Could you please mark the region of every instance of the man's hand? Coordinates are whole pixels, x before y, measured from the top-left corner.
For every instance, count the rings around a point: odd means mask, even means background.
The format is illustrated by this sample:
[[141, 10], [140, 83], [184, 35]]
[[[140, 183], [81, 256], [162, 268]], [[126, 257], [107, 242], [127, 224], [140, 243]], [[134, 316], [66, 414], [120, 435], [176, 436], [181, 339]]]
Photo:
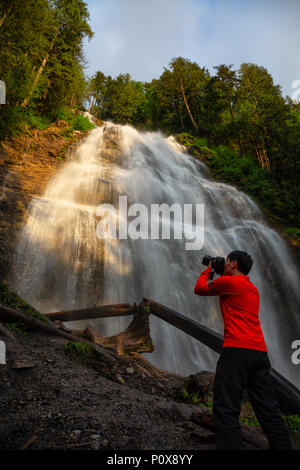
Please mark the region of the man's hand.
[[212, 259], [209, 263], [208, 267], [210, 267], [211, 269], [212, 265]]

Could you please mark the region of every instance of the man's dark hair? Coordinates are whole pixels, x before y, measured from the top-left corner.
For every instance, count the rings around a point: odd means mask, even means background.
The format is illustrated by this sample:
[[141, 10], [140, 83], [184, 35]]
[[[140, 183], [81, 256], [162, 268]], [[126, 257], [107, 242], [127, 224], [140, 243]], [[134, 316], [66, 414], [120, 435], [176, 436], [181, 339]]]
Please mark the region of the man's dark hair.
[[228, 254], [228, 257], [230, 261], [237, 260], [238, 270], [241, 272], [245, 275], [246, 275], [250, 272], [253, 262], [251, 256], [247, 253], [243, 251], [237, 250], [235, 250]]

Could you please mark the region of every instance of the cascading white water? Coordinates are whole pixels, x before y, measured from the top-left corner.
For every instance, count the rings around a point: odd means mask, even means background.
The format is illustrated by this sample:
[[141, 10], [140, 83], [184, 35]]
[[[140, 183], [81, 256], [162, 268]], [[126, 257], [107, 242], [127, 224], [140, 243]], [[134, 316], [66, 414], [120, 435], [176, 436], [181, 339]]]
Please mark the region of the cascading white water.
[[[10, 287], [41, 312], [46, 312], [117, 303], [139, 303], [144, 296], [157, 301], [223, 334], [223, 326], [218, 297], [199, 297], [194, 294], [194, 286], [203, 268], [201, 264], [204, 254], [224, 256], [234, 249], [245, 250], [251, 254], [255, 261], [249, 276], [260, 292], [260, 318], [270, 357], [273, 367], [299, 387], [300, 383], [297, 366], [292, 363], [292, 342], [300, 337], [298, 271], [283, 239], [264, 223], [262, 215], [255, 203], [247, 196], [231, 186], [215, 182], [209, 178], [206, 166], [183, 152], [173, 138], [167, 138], [158, 132], [141, 133], [131, 127], [106, 123], [104, 127], [94, 129], [49, 182], [43, 197], [33, 198], [28, 211], [28, 219], [20, 235], [11, 276]], [[204, 247], [199, 251], [185, 250], [185, 239], [170, 239], [130, 239], [100, 240], [95, 233], [99, 218], [96, 213], [99, 204], [106, 202], [118, 205], [118, 195], [128, 195], [128, 205], [138, 203], [146, 205], [150, 211], [151, 204], [205, 204], [205, 230]], [[193, 373], [205, 369], [214, 371], [218, 355], [184, 333], [155, 317], [150, 316], [150, 328], [155, 347], [154, 353], [145, 355], [152, 363], [162, 368], [185, 374]], [[127, 318], [113, 319], [93, 320], [94, 325], [105, 336], [115, 334], [125, 328], [132, 319]], [[85, 322], [72, 322], [69, 326], [81, 328]]]

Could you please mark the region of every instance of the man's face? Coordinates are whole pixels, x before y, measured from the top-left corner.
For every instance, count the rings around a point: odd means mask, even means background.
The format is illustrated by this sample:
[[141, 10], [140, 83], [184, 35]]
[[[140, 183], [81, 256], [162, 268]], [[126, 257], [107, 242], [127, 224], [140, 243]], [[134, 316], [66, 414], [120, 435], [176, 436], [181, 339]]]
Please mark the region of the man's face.
[[237, 261], [235, 260], [229, 261], [231, 260], [227, 257], [225, 262], [224, 269], [224, 275], [231, 275], [233, 270], [237, 267]]

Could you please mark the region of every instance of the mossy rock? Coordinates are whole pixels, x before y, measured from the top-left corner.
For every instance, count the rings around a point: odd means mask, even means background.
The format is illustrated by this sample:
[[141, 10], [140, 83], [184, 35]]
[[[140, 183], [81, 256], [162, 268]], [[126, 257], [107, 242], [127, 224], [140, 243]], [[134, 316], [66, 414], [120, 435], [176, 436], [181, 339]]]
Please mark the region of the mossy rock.
[[[0, 281], [0, 303], [5, 306], [12, 308], [26, 315], [36, 318], [36, 319], [45, 323], [48, 323], [48, 319], [42, 314], [32, 307], [29, 303], [24, 300], [14, 292], [10, 291], [7, 286], [7, 285]], [[17, 321], [17, 323], [13, 321], [14, 322], [5, 322], [6, 326], [13, 331], [17, 331], [28, 332], [32, 330], [29, 326]]]
[[181, 388], [176, 390], [176, 398], [185, 402], [192, 404], [201, 405], [212, 406], [212, 397], [214, 378], [215, 374], [211, 372], [207, 371], [203, 371], [193, 375], [188, 376]]

